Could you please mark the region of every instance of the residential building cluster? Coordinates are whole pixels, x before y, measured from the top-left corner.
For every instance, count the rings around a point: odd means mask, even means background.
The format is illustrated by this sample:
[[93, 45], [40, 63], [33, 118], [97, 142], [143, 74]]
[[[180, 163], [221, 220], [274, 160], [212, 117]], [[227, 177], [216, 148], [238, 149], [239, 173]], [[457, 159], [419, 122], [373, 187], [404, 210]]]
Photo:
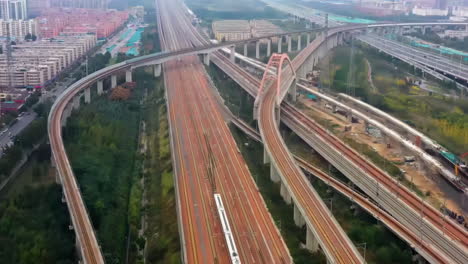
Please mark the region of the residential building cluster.
[[89, 33], [97, 34], [96, 35], [98, 39], [106, 38], [124, 24], [128, 20], [129, 12], [113, 10], [87, 9], [52, 8], [43, 12], [41, 16], [36, 19], [39, 25], [39, 35], [43, 38], [53, 38], [63, 34], [67, 35]]
[[20, 40], [24, 40], [28, 34], [36, 36], [38, 35], [39, 30], [37, 21], [33, 19], [25, 20], [11, 20], [13, 19], [8, 20], [0, 19], [0, 36], [6, 36], [10, 33], [11, 40], [14, 41]]
[[101, 9], [106, 9], [107, 7], [108, 0], [48, 0], [51, 2], [51, 6], [56, 7], [67, 7], [80, 8]]
[[63, 71], [69, 67], [96, 45], [97, 40], [95, 35], [85, 34], [84, 35], [62, 36], [52, 40], [45, 40], [33, 42], [26, 42], [22, 44], [13, 45], [12, 56], [8, 62], [6, 54], [0, 54], [0, 87], [24, 88], [25, 87], [41, 87], [53, 80]]
[[261, 37], [276, 34], [282, 32], [279, 27], [266, 20], [254, 20], [250, 21], [244, 20], [222, 20], [213, 22], [212, 27], [213, 33], [215, 37], [218, 41], [235, 41], [248, 39], [254, 37]]

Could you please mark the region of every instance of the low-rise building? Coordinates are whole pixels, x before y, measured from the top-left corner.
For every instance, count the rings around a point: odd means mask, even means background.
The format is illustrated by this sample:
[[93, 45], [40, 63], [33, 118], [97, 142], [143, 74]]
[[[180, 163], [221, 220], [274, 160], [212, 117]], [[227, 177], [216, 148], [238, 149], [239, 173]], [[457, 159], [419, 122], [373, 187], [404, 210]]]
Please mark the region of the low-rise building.
[[456, 6], [452, 7], [452, 15], [456, 17], [468, 17], [468, 6]]
[[461, 39], [462, 40], [466, 37], [468, 37], [468, 32], [466, 29], [465, 31], [459, 30], [445, 30], [443, 34], [441, 34], [441, 37], [445, 37]]
[[437, 9], [429, 8], [415, 7], [412, 9], [412, 13], [415, 15], [422, 16], [448, 16], [449, 12], [449, 10], [447, 9]]
[[252, 35], [252, 37], [262, 37], [281, 33], [283, 32], [280, 28], [269, 21], [265, 20], [251, 20], [250, 23]]
[[215, 21], [212, 25], [212, 29], [216, 39], [219, 41], [236, 41], [248, 39], [252, 37], [250, 23], [246, 20], [223, 20], [221, 21]]

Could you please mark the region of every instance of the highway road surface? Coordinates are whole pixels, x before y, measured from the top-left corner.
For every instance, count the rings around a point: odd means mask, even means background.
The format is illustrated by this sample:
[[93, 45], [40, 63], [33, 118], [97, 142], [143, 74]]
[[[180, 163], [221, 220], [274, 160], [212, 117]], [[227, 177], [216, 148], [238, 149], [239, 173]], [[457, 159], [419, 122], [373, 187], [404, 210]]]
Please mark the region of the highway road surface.
[[364, 260], [321, 199], [297, 165], [288, 150], [279, 132], [279, 125], [276, 120], [275, 110], [277, 93], [275, 85], [264, 86], [263, 94], [260, 94], [258, 114], [259, 127], [265, 147], [269, 150], [270, 157], [272, 161], [271, 166], [276, 166], [284, 184], [288, 187], [288, 191], [293, 198], [295, 206], [298, 206], [309, 228], [313, 230], [315, 236], [330, 262], [347, 264], [354, 263], [364, 263]]
[[[292, 263], [292, 259], [284, 242], [270, 215], [250, 173], [224, 120], [209, 83], [204, 67], [195, 55], [163, 64], [167, 96], [173, 160], [175, 171], [178, 205], [178, 214], [185, 263], [230, 263], [230, 257], [213, 196], [213, 192], [221, 194], [241, 261], [245, 263]], [[163, 50], [176, 50], [190, 47], [195, 44], [201, 44], [196, 38], [190, 20], [186, 19], [185, 9], [180, 1], [157, 1], [159, 26]]]

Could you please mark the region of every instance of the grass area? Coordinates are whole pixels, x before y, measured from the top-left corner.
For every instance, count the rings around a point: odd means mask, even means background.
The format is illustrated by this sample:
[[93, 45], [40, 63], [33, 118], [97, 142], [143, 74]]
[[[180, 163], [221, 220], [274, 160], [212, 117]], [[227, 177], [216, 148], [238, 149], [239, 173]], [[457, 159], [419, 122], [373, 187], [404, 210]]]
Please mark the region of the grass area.
[[186, 3], [193, 11], [195, 14], [203, 20], [209, 21], [227, 19], [271, 19], [284, 18], [285, 14], [267, 6], [262, 2], [255, 0], [239, 0], [235, 1], [225, 0], [190, 0]]
[[296, 21], [289, 19], [278, 19], [274, 20], [271, 20], [271, 22], [279, 27], [283, 30], [287, 32], [292, 31], [296, 31], [305, 30], [307, 29], [306, 24], [304, 21]]
[[164, 98], [163, 79], [158, 79], [155, 84], [155, 88], [149, 91], [149, 95], [145, 103], [145, 121], [147, 125], [147, 134], [144, 140], [147, 147], [147, 151], [144, 155], [144, 170], [146, 190], [145, 201], [146, 199], [145, 213], [147, 226], [145, 232], [146, 239], [147, 263], [179, 263], [181, 258], [180, 253], [179, 236], [178, 231], [175, 198], [175, 193], [171, 160], [168, 123]]

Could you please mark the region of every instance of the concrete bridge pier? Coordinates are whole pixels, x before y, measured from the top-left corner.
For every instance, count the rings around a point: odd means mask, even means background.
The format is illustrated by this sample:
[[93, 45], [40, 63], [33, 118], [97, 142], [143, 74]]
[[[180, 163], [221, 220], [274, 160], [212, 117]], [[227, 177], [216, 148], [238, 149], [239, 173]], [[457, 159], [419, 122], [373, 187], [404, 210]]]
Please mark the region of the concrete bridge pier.
[[64, 110], [62, 117], [61, 122], [62, 127], [65, 127], [67, 122], [67, 120], [70, 116], [71, 115], [72, 105], [68, 104], [67, 105]]
[[117, 75], [111, 75], [111, 89], [114, 89], [117, 85]]
[[92, 88], [88, 87], [84, 90], [84, 100], [86, 104], [89, 104], [91, 101], [91, 89]]
[[128, 82], [132, 82], [132, 70], [130, 69], [131, 70], [126, 70], [125, 81]]
[[267, 51], [266, 55], [268, 58], [271, 54], [271, 45], [272, 41], [271, 39], [267, 39]]
[[234, 45], [229, 47], [230, 51], [230, 59], [232, 63], [235, 63], [235, 47]]
[[274, 109], [275, 116], [275, 120], [276, 124], [278, 127], [279, 129], [280, 123], [280, 111], [281, 111], [279, 106], [277, 106], [279, 105], [275, 106], [275, 111]]
[[161, 76], [162, 68], [161, 64], [158, 64], [154, 65], [154, 75], [155, 77], [159, 77]]
[[289, 35], [287, 37], [287, 45], [288, 43], [287, 50], [289, 54], [292, 50], [292, 37], [293, 36]]
[[294, 205], [294, 222], [296, 225], [297, 226], [301, 228], [305, 225], [305, 220], [301, 213], [296, 205]]
[[263, 157], [263, 164], [269, 164], [271, 162], [270, 159], [269, 155], [265, 147], [264, 146]]
[[306, 45], [308, 45], [310, 43], [311, 39], [311, 33], [309, 33], [307, 34]]
[[279, 54], [282, 53], [282, 37], [281, 35], [278, 39], [278, 40], [277, 44], [278, 42], [277, 49]]
[[[288, 93], [290, 97], [290, 99], [292, 102], [296, 102], [297, 100], [297, 88], [296, 81], [294, 81], [291, 86], [289, 90], [288, 88]], [[302, 71], [304, 70], [304, 67], [301, 67]], [[301, 76], [304, 76], [305, 78], [305, 73]]]
[[[77, 255], [78, 261], [79, 259], [78, 263], [84, 263], [83, 260], [83, 258], [81, 250], [82, 247], [80, 241], [79, 241], [77, 236], [75, 236], [75, 243]], [[72, 225], [70, 225], [71, 228], [75, 228], [74, 227], [72, 222]]]
[[342, 45], [343, 43], [343, 35], [342, 33], [338, 33], [337, 36], [337, 45]]
[[290, 194], [288, 190], [283, 182], [281, 182], [280, 190], [280, 194], [285, 202], [289, 205], [292, 203], [292, 199]]
[[248, 57], [248, 43], [244, 43], [243, 48], [243, 56]]
[[75, 96], [73, 99], [72, 109], [75, 110], [79, 110], [80, 106], [80, 98], [79, 96]]
[[317, 239], [314, 235], [310, 228], [310, 227], [307, 226], [306, 241], [306, 247], [309, 251], [314, 252], [318, 251], [319, 247], [319, 244]]
[[211, 65], [210, 64], [210, 54], [208, 53], [204, 54], [203, 55], [203, 63], [207, 66]]
[[280, 176], [274, 164], [270, 164], [270, 178], [273, 182], [277, 183], [281, 181]]
[[97, 83], [97, 93], [98, 95], [102, 95], [103, 93], [103, 80], [99, 80]]
[[256, 59], [260, 59], [260, 41], [256, 41], [255, 46], [256, 44]]
[[301, 34], [298, 35], [298, 39], [297, 42], [298, 40], [297, 45], [297, 51], [300, 51], [301, 49], [301, 38], [302, 38]]

